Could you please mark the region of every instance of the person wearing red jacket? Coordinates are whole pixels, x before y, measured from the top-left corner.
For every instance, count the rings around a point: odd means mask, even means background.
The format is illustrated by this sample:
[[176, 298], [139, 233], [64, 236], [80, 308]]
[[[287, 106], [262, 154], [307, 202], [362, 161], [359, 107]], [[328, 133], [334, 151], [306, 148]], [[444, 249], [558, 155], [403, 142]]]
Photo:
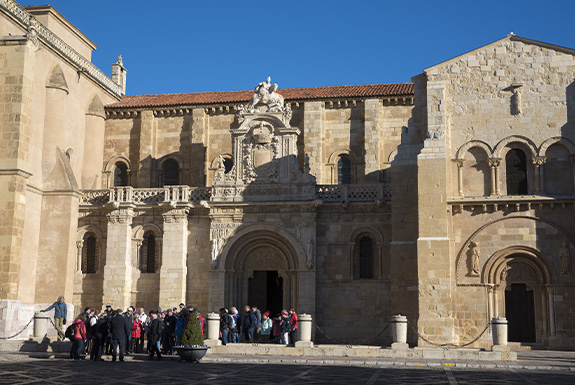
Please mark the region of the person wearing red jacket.
[[72, 341], [72, 345], [70, 353], [70, 358], [74, 359], [74, 361], [81, 361], [80, 355], [83, 349], [85, 341], [87, 340], [86, 335], [86, 329], [85, 325], [86, 317], [84, 314], [80, 314], [74, 321], [72, 325], [70, 325], [74, 327], [73, 332]]
[[130, 348], [130, 352], [136, 352], [143, 330], [143, 326], [142, 323], [139, 318], [139, 314], [135, 312], [135, 315], [133, 323], [131, 329], [131, 338], [130, 342], [131, 344]]
[[290, 345], [295, 346], [297, 329], [298, 327], [298, 316], [295, 311], [293, 307], [289, 309], [290, 319], [289, 340]]

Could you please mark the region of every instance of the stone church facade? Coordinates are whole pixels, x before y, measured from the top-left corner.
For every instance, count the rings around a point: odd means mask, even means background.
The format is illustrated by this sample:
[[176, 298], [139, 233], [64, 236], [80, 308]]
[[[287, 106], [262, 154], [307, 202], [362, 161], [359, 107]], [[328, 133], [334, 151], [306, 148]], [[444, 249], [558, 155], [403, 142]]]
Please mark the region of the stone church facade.
[[[393, 314], [405, 314], [414, 328], [408, 337], [411, 345], [427, 345], [413, 330], [431, 342], [465, 344], [481, 333], [492, 317], [507, 316], [511, 341], [558, 349], [572, 347], [575, 340], [575, 271], [573, 267], [575, 190], [575, 50], [512, 35], [424, 70], [409, 83], [281, 89], [269, 78], [250, 91], [124, 96], [126, 71], [119, 57], [110, 80], [88, 61], [94, 45], [50, 6], [23, 8], [10, 0], [0, 0], [2, 16], [0, 50], [2, 87], [0, 201], [4, 214], [0, 241], [2, 269], [0, 335], [8, 335], [26, 322], [32, 313], [62, 294], [75, 306], [166, 307], [188, 302], [206, 312], [248, 303], [274, 311], [290, 307], [314, 317], [316, 341], [389, 344], [388, 333], [380, 333]], [[470, 346], [487, 347], [492, 343], [488, 332]], [[261, 79], [245, 79], [248, 87]]]

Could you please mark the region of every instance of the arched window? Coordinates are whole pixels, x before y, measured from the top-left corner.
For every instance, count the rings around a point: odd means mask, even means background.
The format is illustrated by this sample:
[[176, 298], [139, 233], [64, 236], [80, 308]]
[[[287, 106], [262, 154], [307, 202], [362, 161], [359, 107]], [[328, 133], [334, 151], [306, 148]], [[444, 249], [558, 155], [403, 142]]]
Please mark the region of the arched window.
[[360, 239], [359, 244], [359, 263], [360, 267], [359, 276], [360, 279], [372, 279], [374, 275], [373, 272], [374, 263], [373, 262], [373, 247], [371, 237], [365, 236]]
[[352, 182], [351, 161], [349, 157], [345, 155], [340, 155], [337, 162], [337, 184], [351, 184]]
[[163, 183], [164, 186], [171, 185], [180, 185], [179, 174], [180, 174], [179, 169], [179, 165], [177, 161], [173, 159], [169, 159], [163, 163], [162, 167]]
[[128, 186], [128, 168], [126, 164], [122, 162], [118, 162], [115, 164], [114, 171], [114, 176], [113, 185], [117, 187], [122, 186]]
[[526, 155], [521, 149], [510, 149], [505, 156], [506, 168], [506, 173], [507, 195], [525, 195], [528, 193], [527, 172]]
[[224, 160], [224, 164], [225, 172], [226, 174], [230, 172], [233, 166], [233, 160], [230, 158], [223, 158]]
[[140, 271], [143, 273], [155, 273], [157, 269], [158, 255], [158, 247], [155, 235], [151, 232], [146, 232], [144, 237], [140, 251]]
[[96, 238], [93, 234], [89, 233], [84, 238], [83, 248], [82, 253], [82, 260], [81, 269], [82, 273], [87, 274], [91, 274], [96, 273], [97, 267], [97, 243]]

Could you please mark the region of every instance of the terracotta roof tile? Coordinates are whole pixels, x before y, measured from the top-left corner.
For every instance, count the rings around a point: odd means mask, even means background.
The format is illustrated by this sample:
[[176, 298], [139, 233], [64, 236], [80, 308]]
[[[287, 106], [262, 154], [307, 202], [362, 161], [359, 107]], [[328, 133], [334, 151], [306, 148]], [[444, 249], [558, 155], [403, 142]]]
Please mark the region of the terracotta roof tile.
[[[388, 84], [316, 87], [304, 88], [293, 88], [281, 89], [277, 92], [288, 101], [323, 99], [354, 98], [385, 96], [409, 96], [414, 94], [412, 83], [393, 83]], [[109, 108], [134, 108], [191, 105], [222, 104], [249, 101], [254, 91], [227, 91], [222, 92], [183, 93], [175, 94], [141, 95], [125, 95], [120, 102], [105, 106]]]

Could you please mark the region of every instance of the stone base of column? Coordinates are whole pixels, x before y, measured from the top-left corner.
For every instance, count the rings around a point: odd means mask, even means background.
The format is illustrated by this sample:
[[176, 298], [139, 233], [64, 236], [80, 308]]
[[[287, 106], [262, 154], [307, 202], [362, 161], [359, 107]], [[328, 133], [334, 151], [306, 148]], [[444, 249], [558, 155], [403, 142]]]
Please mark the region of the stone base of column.
[[313, 347], [314, 345], [312, 341], [296, 341], [295, 343], [295, 347]]
[[405, 350], [409, 349], [409, 347], [408, 343], [399, 342], [395, 342], [391, 344], [391, 349], [396, 350]]
[[504, 352], [512, 350], [511, 349], [511, 347], [507, 345], [493, 345], [491, 348], [492, 351], [500, 352]]
[[217, 339], [205, 339], [204, 342], [204, 344], [210, 346], [210, 347], [214, 346], [218, 346], [222, 345], [222, 344], [221, 340]]

